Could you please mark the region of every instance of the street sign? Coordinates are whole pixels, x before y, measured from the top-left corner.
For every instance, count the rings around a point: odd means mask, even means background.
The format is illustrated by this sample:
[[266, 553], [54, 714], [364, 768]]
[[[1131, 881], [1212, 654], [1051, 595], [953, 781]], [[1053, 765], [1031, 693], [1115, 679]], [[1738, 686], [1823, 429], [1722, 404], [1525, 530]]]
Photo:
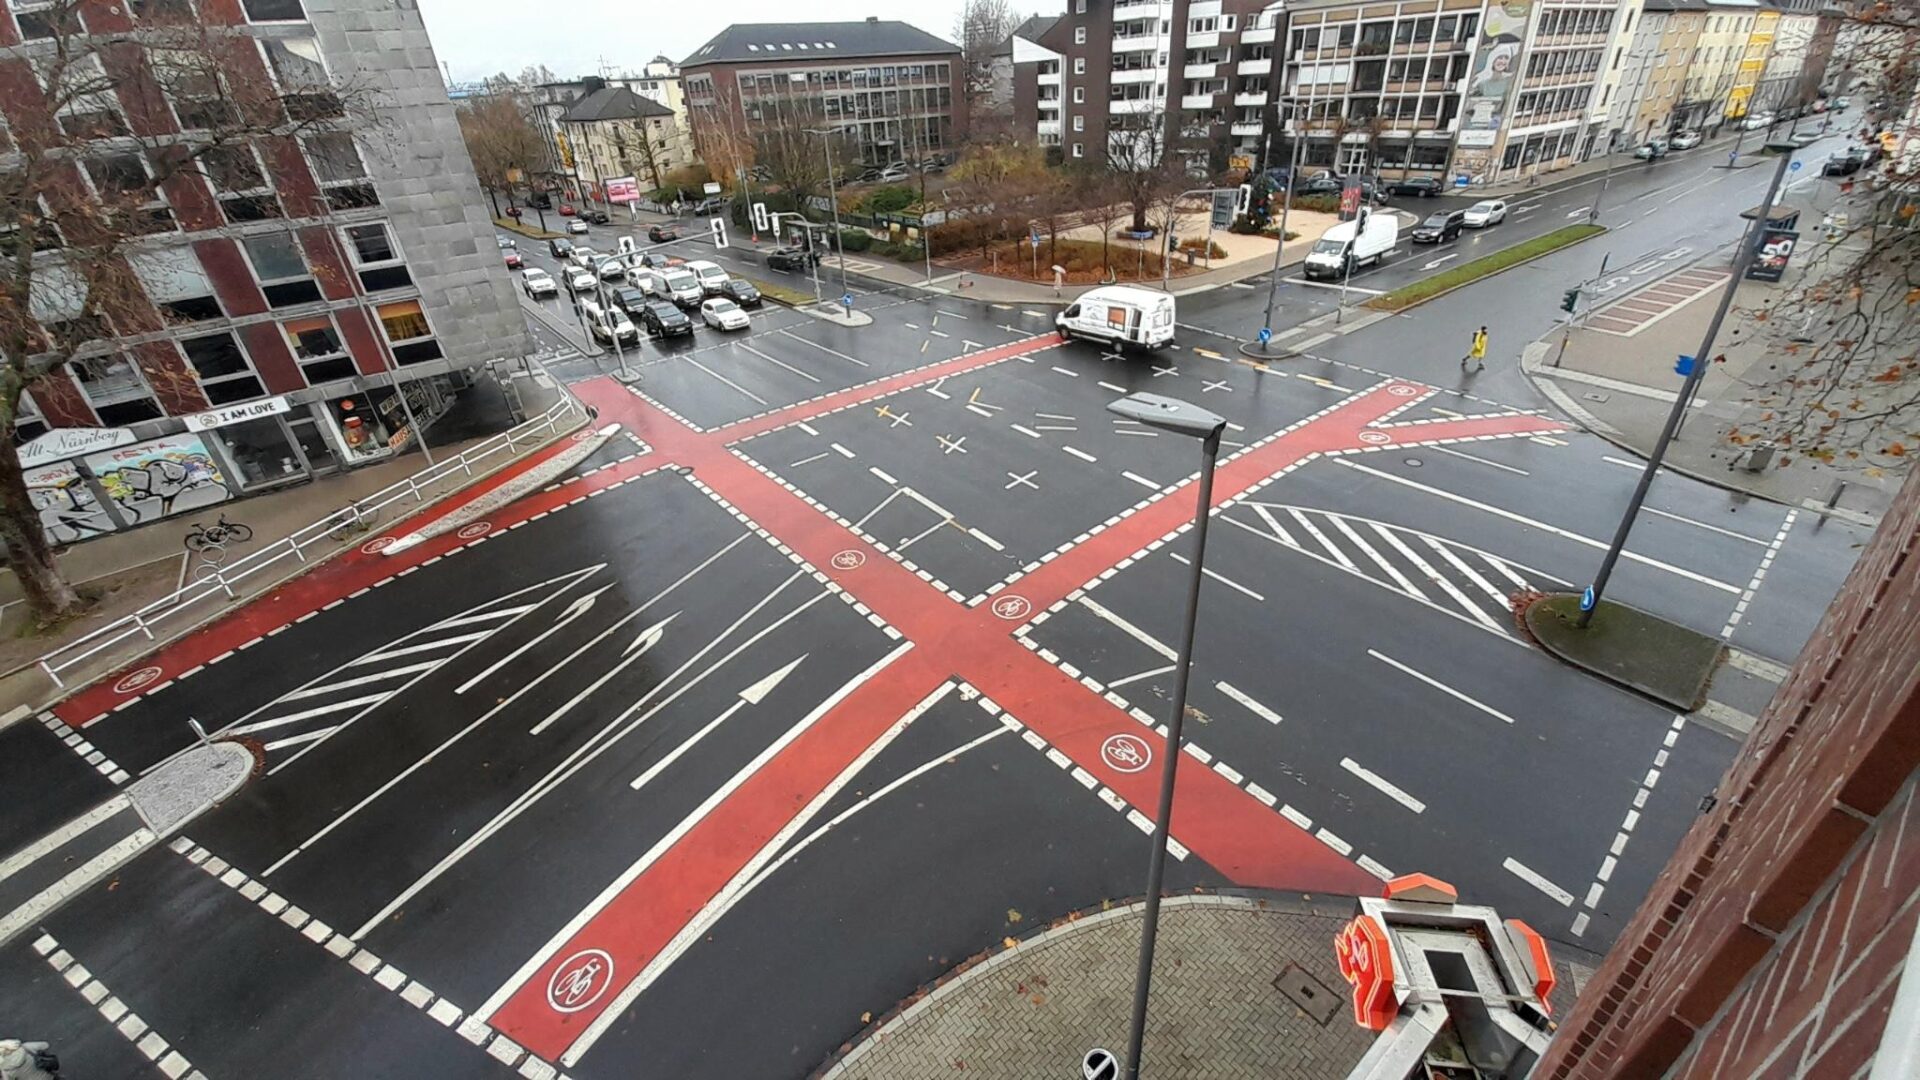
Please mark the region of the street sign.
[[1689, 376], [1692, 372], [1695, 361], [1694, 357], [1682, 354], [1678, 356], [1674, 369], [1677, 375]]
[[1593, 588], [1590, 584], [1584, 591], [1580, 603], [1581, 611], [1592, 611], [1596, 603], [1596, 596]]
[[1799, 160], [1795, 160], [1789, 163], [1789, 169], [1796, 172], [1800, 170], [1803, 164], [1803, 162]]
[[715, 217], [710, 219], [710, 229], [714, 245], [718, 248], [724, 249], [728, 247], [728, 238], [725, 218]]
[[1083, 1080], [1118, 1080], [1120, 1070], [1117, 1057], [1110, 1051], [1103, 1048], [1097, 1048], [1087, 1052], [1083, 1057], [1082, 1066]]
[[1216, 229], [1225, 229], [1231, 227], [1236, 211], [1236, 206], [1239, 197], [1237, 191], [1225, 190], [1215, 190], [1211, 196], [1211, 226]]
[[1258, 340], [1263, 345], [1269, 343], [1272, 337], [1272, 332], [1270, 328], [1262, 326], [1258, 333]]
[[840, 299], [841, 304], [850, 311], [853, 304], [853, 297], [851, 293], [844, 293]]

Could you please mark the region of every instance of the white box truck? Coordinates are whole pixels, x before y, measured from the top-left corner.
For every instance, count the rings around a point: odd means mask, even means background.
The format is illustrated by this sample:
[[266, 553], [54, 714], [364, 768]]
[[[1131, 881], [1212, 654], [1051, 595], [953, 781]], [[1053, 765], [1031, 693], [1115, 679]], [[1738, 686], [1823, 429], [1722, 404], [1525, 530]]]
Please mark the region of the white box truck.
[[1104, 286], [1088, 290], [1056, 317], [1056, 325], [1063, 338], [1079, 338], [1110, 343], [1116, 346], [1137, 345], [1149, 348], [1161, 348], [1173, 342], [1175, 327], [1175, 299], [1171, 294], [1152, 289], [1128, 286]]
[[1348, 274], [1350, 261], [1352, 268], [1381, 263], [1398, 241], [1398, 218], [1392, 213], [1369, 212], [1363, 219], [1339, 223], [1326, 231], [1304, 259], [1303, 272], [1308, 279], [1338, 279]]

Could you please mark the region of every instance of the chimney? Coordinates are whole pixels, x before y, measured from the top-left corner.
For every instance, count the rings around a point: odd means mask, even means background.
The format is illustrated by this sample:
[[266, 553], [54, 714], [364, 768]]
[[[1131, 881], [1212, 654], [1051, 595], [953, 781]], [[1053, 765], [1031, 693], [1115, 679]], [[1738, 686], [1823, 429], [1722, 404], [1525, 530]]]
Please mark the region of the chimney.
[[877, 24], [879, 20], [876, 16], [868, 16], [866, 20], [869, 24]]

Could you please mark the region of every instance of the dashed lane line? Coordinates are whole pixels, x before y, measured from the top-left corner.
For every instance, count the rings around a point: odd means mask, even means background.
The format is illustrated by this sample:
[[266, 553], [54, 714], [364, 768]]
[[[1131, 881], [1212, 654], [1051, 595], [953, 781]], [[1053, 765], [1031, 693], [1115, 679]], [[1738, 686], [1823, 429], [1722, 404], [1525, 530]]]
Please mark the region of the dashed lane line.
[[1584, 898], [1581, 911], [1574, 917], [1570, 930], [1576, 937], [1583, 935], [1611, 877], [1652, 792], [1686, 723], [1686, 717], [1676, 715], [1664, 737], [1661, 748], [1656, 752], [1653, 765], [1644, 776], [1634, 796], [1632, 806], [1628, 811]]
[[1341, 760], [1342, 768], [1416, 814], [1424, 813], [1426, 805], [1421, 801], [1379, 775], [1348, 757]]
[[1523, 881], [1537, 889], [1563, 907], [1570, 907], [1575, 899], [1573, 895], [1519, 861], [1508, 856], [1503, 863], [1503, 867]]
[[176, 1080], [192, 1071], [194, 1076], [200, 1076], [187, 1057], [131, 1010], [51, 935], [43, 933], [33, 944], [34, 951], [44, 958], [52, 969], [148, 1060], [152, 1061], [163, 1075]]

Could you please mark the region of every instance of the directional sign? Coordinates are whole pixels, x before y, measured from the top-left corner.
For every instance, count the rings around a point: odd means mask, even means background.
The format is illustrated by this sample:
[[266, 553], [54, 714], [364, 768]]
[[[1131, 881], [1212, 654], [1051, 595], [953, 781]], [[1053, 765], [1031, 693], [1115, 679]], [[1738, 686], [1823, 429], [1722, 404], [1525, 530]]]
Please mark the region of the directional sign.
[[850, 292], [844, 293], [840, 299], [841, 304], [850, 311], [853, 304], [853, 297]]
[[1593, 588], [1590, 584], [1584, 591], [1580, 603], [1581, 611], [1592, 611], [1596, 603], [1596, 596]]
[[1795, 160], [1790, 163], [1789, 167], [1790, 171], [1799, 171], [1803, 165], [1803, 161]]
[[1691, 376], [1695, 362], [1695, 357], [1682, 354], [1678, 356], [1674, 369], [1676, 373], [1682, 376]]
[[1272, 332], [1270, 328], [1263, 326], [1258, 332], [1258, 340], [1263, 345], [1269, 343], [1272, 337]]

